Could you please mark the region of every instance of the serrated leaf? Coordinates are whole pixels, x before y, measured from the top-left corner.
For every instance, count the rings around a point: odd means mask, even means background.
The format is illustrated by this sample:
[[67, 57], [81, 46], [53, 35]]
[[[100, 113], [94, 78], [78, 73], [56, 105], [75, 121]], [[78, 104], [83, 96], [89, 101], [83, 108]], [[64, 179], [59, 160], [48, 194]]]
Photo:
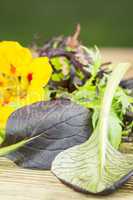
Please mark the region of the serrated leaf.
[[125, 91], [121, 88], [119, 88], [116, 95], [116, 98], [118, 98], [118, 101], [121, 103], [122, 107], [122, 111], [125, 115], [125, 113], [130, 104], [129, 98], [131, 98], [127, 95], [126, 95]]

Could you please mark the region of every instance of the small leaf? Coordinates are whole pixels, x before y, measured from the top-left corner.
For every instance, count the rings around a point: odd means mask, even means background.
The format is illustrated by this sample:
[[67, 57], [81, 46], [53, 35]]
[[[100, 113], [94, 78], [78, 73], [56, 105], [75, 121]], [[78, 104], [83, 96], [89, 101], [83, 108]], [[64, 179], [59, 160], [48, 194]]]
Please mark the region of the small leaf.
[[9, 154], [8, 157], [12, 160], [17, 164], [23, 167], [31, 168], [46, 169], [50, 169], [51, 163], [57, 154], [66, 149], [75, 145], [80, 144], [86, 141], [90, 135], [92, 131], [91, 116], [91, 112], [87, 109], [81, 106], [71, 102], [68, 100], [57, 100], [53, 101], [41, 102], [28, 106], [24, 107], [18, 110], [11, 115], [7, 123], [6, 132], [6, 137], [3, 146], [14, 144], [25, 139], [34, 137], [35, 136], [39, 136], [27, 144], [15, 151]]
[[5, 136], [5, 130], [4, 129], [0, 129], [0, 144], [2, 144], [4, 140]]
[[109, 140], [113, 147], [117, 149], [118, 149], [121, 142], [122, 136], [122, 131], [121, 122], [119, 118], [118, 117], [115, 112], [110, 112], [109, 121]]
[[130, 104], [129, 101], [130, 103], [129, 98], [132, 98], [128, 96], [128, 94], [127, 96], [125, 92], [122, 88], [118, 88], [118, 90], [116, 94], [116, 97], [121, 104], [122, 106], [122, 111], [125, 115], [125, 113]]

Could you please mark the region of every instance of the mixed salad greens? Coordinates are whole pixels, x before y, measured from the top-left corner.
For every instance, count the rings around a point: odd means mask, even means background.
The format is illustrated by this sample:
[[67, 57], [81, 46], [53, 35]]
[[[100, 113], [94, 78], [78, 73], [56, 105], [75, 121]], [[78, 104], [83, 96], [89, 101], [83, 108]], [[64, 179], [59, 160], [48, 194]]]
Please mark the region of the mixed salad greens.
[[115, 67], [111, 62], [106, 63], [102, 63], [100, 52], [97, 47], [91, 48], [84, 47], [78, 39], [80, 31], [79, 24], [74, 35], [67, 37], [57, 37], [53, 38], [40, 47], [33, 45], [32, 50], [36, 57], [47, 56], [53, 69], [53, 72], [50, 80], [44, 88], [45, 101], [38, 102], [18, 109], [9, 116], [6, 126], [5, 134], [3, 134], [4, 140], [1, 145], [0, 152], [0, 156], [5, 155], [21, 167], [41, 169], [52, 169], [53, 173], [60, 179], [74, 188], [80, 191], [98, 194], [110, 193], [123, 184], [133, 173], [133, 155], [123, 154], [119, 152], [121, 146], [123, 142], [132, 142], [133, 134], [133, 79], [126, 80], [122, 80], [125, 73], [129, 68], [129, 63], [122, 63]]
[[[77, 103], [93, 111], [92, 122], [94, 128], [95, 128], [99, 117], [99, 111], [101, 104], [101, 100], [103, 96], [107, 82], [109, 76], [114, 67], [110, 62], [106, 63], [102, 63], [102, 58], [99, 51], [97, 47], [95, 47], [92, 49], [86, 47], [80, 44], [78, 38], [80, 30], [79, 24], [76, 31], [74, 35], [66, 38], [60, 37], [54, 38], [46, 43], [42, 48], [38, 50], [39, 55], [46, 55], [50, 57], [54, 72], [50, 81], [46, 89], [48, 93], [48, 97], [50, 100], [58, 98], [68, 98]], [[122, 81], [116, 91], [111, 109], [109, 130], [110, 134], [110, 141], [113, 146], [118, 149], [122, 139], [122, 136], [130, 136], [133, 131], [133, 105], [132, 107], [133, 100], [132, 96], [133, 84], [133, 79], [130, 80]], [[122, 88], [127, 87], [124, 89]]]

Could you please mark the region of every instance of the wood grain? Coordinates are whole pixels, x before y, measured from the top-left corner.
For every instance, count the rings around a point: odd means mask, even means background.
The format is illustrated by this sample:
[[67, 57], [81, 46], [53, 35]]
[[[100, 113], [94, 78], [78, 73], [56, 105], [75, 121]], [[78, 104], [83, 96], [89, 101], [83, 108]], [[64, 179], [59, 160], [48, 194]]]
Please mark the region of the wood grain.
[[111, 195], [102, 197], [82, 194], [75, 191], [61, 183], [56, 177], [52, 175], [52, 173], [48, 171], [30, 170], [26, 169], [22, 169], [16, 166], [10, 161], [4, 158], [0, 158], [0, 165], [1, 163], [0, 172], [0, 199], [3, 200], [70, 200], [68, 199], [75, 200], [87, 200], [92, 199], [96, 200], [100, 199], [107, 200], [113, 200], [111, 199], [118, 200], [127, 200], [125, 199], [132, 200], [133, 198], [133, 178], [131, 178], [129, 182], [123, 187]]
[[[104, 197], [81, 194], [75, 191], [61, 183], [56, 177], [52, 175], [52, 173], [48, 171], [30, 170], [26, 169], [22, 169], [18, 167], [10, 161], [4, 158], [0, 158], [0, 200], [71, 200], [100, 200], [98, 199], [107, 200], [133, 200], [133, 177], [120, 189], [114, 193], [108, 196], [102, 196]], [[133, 49], [102, 49], [103, 61], [112, 61], [113, 63], [124, 62], [129, 62], [133, 63]], [[133, 68], [128, 73], [126, 77], [133, 77]]]

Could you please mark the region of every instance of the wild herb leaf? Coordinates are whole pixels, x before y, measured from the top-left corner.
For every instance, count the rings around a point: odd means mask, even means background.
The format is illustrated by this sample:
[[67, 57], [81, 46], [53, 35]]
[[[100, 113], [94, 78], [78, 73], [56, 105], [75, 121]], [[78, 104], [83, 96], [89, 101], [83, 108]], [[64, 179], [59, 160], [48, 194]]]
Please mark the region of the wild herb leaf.
[[56, 100], [54, 101], [42, 102], [36, 103], [32, 105], [24, 107], [18, 110], [11, 115], [7, 123], [6, 132], [6, 137], [3, 146], [7, 146], [12, 144], [16, 144], [18, 142], [28, 138], [28, 139], [37, 136], [36, 138], [27, 144], [13, 152], [7, 156], [17, 164], [23, 167], [31, 168], [44, 169], [50, 169], [51, 163], [57, 154], [64, 150], [69, 148], [75, 145], [80, 144], [86, 141], [89, 137], [92, 131], [91, 118], [91, 112], [87, 109], [68, 100]]
[[114, 148], [112, 146], [109, 141], [108, 137], [109, 125], [109, 116], [111, 108], [112, 100], [114, 96], [117, 87], [121, 79], [129, 67], [129, 64], [119, 64], [115, 69], [109, 79], [106, 88], [102, 102], [101, 106], [99, 119], [96, 127], [94, 130], [92, 135], [88, 141], [83, 144], [75, 146], [60, 153], [55, 159], [52, 164], [52, 172], [61, 180], [74, 188], [79, 190], [83, 192], [106, 194], [112, 192], [117, 188], [123, 184], [133, 173], [133, 155], [123, 154], [119, 152]]
[[122, 112], [124, 115], [126, 112], [126, 111], [130, 105], [130, 99], [131, 97], [126, 94], [126, 91], [119, 87], [116, 93], [115, 97], [119, 104], [120, 102], [121, 106]]

